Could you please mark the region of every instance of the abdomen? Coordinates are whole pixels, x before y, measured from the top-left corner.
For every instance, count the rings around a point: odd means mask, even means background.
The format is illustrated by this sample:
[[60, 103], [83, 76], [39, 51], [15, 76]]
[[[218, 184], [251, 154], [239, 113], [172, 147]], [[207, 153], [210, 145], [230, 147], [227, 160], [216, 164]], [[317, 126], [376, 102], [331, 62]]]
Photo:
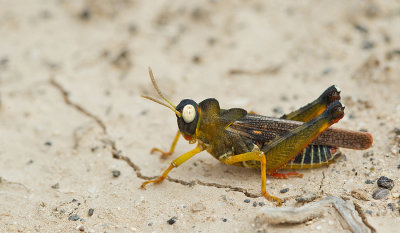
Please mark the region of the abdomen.
[[332, 163], [341, 156], [341, 152], [336, 148], [330, 146], [318, 145], [309, 145], [300, 153], [292, 160], [285, 166], [280, 169], [306, 169], [319, 167], [328, 165]]

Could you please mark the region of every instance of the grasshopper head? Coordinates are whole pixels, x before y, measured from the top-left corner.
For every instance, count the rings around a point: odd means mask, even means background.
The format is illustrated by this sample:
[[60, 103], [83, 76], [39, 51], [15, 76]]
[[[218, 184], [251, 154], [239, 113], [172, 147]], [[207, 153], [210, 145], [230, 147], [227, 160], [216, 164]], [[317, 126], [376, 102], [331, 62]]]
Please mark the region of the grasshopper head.
[[199, 119], [199, 108], [196, 102], [190, 99], [185, 99], [180, 102], [176, 108], [176, 109], [180, 114], [181, 115], [176, 114], [178, 126], [180, 131], [183, 135], [185, 139], [191, 141], [195, 135]]
[[168, 99], [166, 99], [158, 87], [155, 80], [152, 72], [149, 67], [149, 75], [155, 89], [161, 98], [165, 100], [168, 104], [162, 102], [151, 97], [147, 96], [141, 96], [166, 107], [172, 110], [176, 115], [179, 129], [185, 139], [192, 143], [196, 142], [196, 137], [195, 137], [197, 125], [199, 120], [199, 107], [195, 101], [189, 99], [185, 99], [180, 102], [178, 106], [173, 105]]

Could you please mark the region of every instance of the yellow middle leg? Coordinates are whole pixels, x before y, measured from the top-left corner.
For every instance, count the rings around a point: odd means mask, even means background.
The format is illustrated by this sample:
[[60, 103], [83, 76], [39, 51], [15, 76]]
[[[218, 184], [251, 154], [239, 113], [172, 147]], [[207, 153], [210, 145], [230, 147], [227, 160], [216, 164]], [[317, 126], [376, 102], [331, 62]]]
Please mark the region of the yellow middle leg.
[[261, 167], [261, 191], [264, 197], [268, 200], [272, 201], [276, 201], [278, 206], [282, 205], [282, 200], [278, 198], [267, 193], [266, 188], [266, 175], [267, 170], [266, 165], [266, 158], [265, 154], [261, 151], [252, 151], [254, 152], [249, 152], [232, 156], [221, 160], [221, 162], [222, 162], [229, 165], [245, 161], [253, 160], [260, 161]]

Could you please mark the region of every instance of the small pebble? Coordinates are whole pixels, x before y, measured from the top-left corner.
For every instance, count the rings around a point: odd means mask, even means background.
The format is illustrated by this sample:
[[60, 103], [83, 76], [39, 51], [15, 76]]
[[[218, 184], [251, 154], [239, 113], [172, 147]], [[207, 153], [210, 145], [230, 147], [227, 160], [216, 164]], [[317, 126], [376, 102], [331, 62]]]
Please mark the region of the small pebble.
[[309, 193], [311, 194], [306, 194], [302, 196], [298, 197], [295, 199], [296, 201], [301, 203], [310, 202], [316, 199], [317, 197], [317, 195], [313, 193]]
[[280, 190], [280, 193], [285, 193], [289, 191], [289, 188], [287, 188]]
[[351, 196], [352, 196], [357, 199], [367, 201], [371, 200], [370, 199], [370, 195], [365, 191], [360, 189], [356, 189], [351, 191]]
[[373, 184], [375, 182], [372, 180], [367, 179], [366, 181], [365, 179], [365, 183], [368, 184]]
[[54, 189], [59, 189], [60, 187], [59, 183], [57, 183], [53, 185], [50, 187]]
[[150, 222], [149, 221], [148, 226], [152, 226], [153, 224], [154, 223]]
[[246, 203], [250, 203], [250, 199], [245, 199], [244, 202]]
[[207, 208], [200, 202], [198, 202], [194, 203], [191, 207], [191, 211], [194, 213], [202, 211], [203, 211]]
[[94, 213], [94, 209], [92, 208], [91, 207], [88, 211], [88, 216], [92, 216]]
[[79, 220], [80, 217], [76, 214], [74, 214], [68, 217], [70, 218], [67, 218], [71, 221], [75, 221]]
[[393, 188], [394, 184], [393, 180], [387, 177], [383, 176], [381, 176], [377, 181], [377, 185], [380, 187], [391, 190]]
[[227, 219], [226, 218], [222, 218], [223, 223], [224, 222], [227, 222]]
[[45, 144], [47, 146], [52, 146], [52, 142], [50, 141], [46, 141]]
[[175, 217], [173, 217], [167, 221], [168, 223], [168, 224], [172, 225], [176, 222], [177, 218], [178, 217], [173, 216]]
[[372, 197], [377, 200], [378, 200], [386, 198], [389, 194], [391, 192], [387, 189], [383, 188], [378, 188], [373, 192]]
[[374, 155], [373, 152], [374, 151], [367, 151], [369, 152], [365, 152], [363, 155], [364, 158], [367, 158]]
[[387, 205], [393, 212], [394, 210], [394, 205], [392, 203], [388, 203]]
[[113, 170], [112, 173], [113, 177], [117, 178], [118, 177], [122, 174], [121, 173], [119, 170]]
[[366, 210], [365, 213], [372, 215], [372, 211], [370, 210]]
[[400, 164], [396, 167], [399, 169], [400, 169]]
[[274, 113], [281, 114], [283, 113], [283, 111], [282, 107], [278, 106], [276, 107], [274, 107], [273, 110]]
[[257, 202], [255, 202], [257, 201], [253, 202], [253, 207], [257, 207]]
[[76, 229], [80, 231], [84, 231], [85, 229], [83, 225], [78, 225]]
[[365, 50], [371, 49], [375, 47], [375, 43], [374, 43], [370, 41], [366, 41], [364, 42], [363, 43], [362, 48]]
[[400, 128], [394, 128], [393, 131], [396, 135], [400, 135]]
[[[34, 160], [30, 160], [26, 163], [29, 165], [34, 163]], [[399, 166], [400, 166], [400, 165], [399, 164]]]
[[259, 202], [258, 205], [260, 206], [264, 206], [266, 204], [263, 202]]

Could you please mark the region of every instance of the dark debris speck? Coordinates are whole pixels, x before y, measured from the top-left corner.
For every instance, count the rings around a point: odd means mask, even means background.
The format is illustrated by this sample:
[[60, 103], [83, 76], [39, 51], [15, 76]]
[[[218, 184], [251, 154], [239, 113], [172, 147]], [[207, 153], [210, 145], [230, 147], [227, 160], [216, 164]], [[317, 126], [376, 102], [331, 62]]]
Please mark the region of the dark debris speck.
[[359, 24], [355, 24], [357, 25], [354, 25], [354, 28], [360, 32], [364, 33], [368, 33], [368, 29], [365, 27]]
[[287, 193], [289, 190], [289, 188], [283, 188], [285, 189], [281, 189], [280, 192], [281, 193]]
[[371, 215], [372, 215], [372, 211], [370, 210], [365, 210], [365, 213]]
[[168, 224], [172, 225], [176, 222], [177, 218], [178, 217], [173, 216], [175, 217], [170, 218], [167, 222]]
[[373, 184], [375, 182], [372, 180], [368, 179], [364, 181], [366, 182], [364, 183], [369, 184]]
[[399, 169], [400, 169], [400, 164], [396, 167]]
[[383, 176], [381, 176], [377, 181], [377, 185], [380, 187], [391, 190], [393, 188], [394, 184], [393, 180], [387, 177]]
[[54, 189], [59, 189], [60, 187], [59, 183], [57, 183], [53, 185], [50, 187]]
[[88, 216], [92, 216], [94, 213], [94, 209], [92, 208], [91, 207], [88, 211]]
[[255, 200], [253, 203], [253, 207], [257, 207], [257, 202]]
[[400, 135], [400, 128], [394, 128], [393, 131], [396, 135]]
[[263, 202], [259, 202], [258, 205], [260, 206], [264, 206], [266, 204]]
[[50, 141], [46, 141], [45, 144], [47, 146], [52, 146], [52, 142]]
[[71, 221], [75, 221], [79, 220], [80, 217], [76, 214], [74, 214], [68, 217], [70, 218], [67, 218]]
[[121, 173], [119, 170], [113, 170], [112, 173], [113, 177], [117, 178], [118, 177], [122, 174]]
[[394, 211], [394, 205], [392, 203], [388, 203], [387, 205], [389, 209], [392, 209], [390, 210]]
[[375, 47], [375, 43], [370, 41], [364, 41], [362, 47], [364, 50], [368, 50], [373, 48]]
[[224, 222], [227, 222], [227, 219], [226, 218], [222, 218], [223, 223]]
[[250, 203], [250, 199], [245, 199], [244, 202], [246, 203]]

